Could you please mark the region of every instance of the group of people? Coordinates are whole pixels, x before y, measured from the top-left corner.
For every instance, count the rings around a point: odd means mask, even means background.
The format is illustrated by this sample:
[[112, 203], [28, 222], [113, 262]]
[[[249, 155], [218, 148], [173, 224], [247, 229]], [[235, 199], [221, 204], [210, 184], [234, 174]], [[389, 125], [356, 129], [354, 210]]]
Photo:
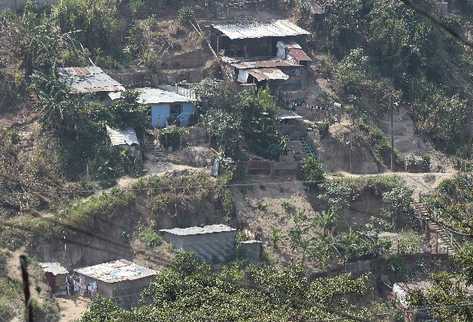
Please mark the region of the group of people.
[[[94, 297], [97, 293], [97, 284], [95, 281], [88, 283], [83, 279], [76, 275], [72, 275], [68, 274], [65, 278], [65, 294], [70, 297], [75, 295], [86, 296]], [[51, 274], [46, 274], [46, 281], [50, 289], [51, 297], [56, 294], [63, 292], [64, 290], [61, 290], [60, 285], [57, 285], [56, 278]]]

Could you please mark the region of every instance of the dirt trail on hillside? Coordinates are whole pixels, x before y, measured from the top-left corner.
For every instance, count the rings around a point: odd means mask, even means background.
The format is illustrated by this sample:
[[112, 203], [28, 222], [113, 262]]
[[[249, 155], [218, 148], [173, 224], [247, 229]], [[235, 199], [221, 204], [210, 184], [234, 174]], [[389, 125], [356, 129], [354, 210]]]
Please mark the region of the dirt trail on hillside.
[[380, 176], [394, 176], [399, 177], [404, 180], [406, 184], [409, 188], [413, 189], [413, 196], [414, 200], [418, 200], [421, 194], [427, 194], [431, 193], [438, 187], [441, 182], [445, 180], [453, 177], [458, 172], [452, 171], [449, 172], [441, 173], [430, 172], [432, 173], [420, 173], [398, 172], [388, 172], [376, 174], [368, 174], [364, 175], [347, 173], [348, 172], [339, 172], [335, 173], [330, 176], [331, 178], [342, 177], [353, 177], [358, 178]]
[[136, 178], [127, 176], [122, 177], [117, 180], [117, 187], [125, 189], [131, 187], [140, 180], [154, 176], [164, 175], [171, 172], [189, 170], [203, 170], [203, 168], [191, 167], [193, 166], [180, 165], [166, 162], [166, 163], [159, 162], [159, 163], [154, 162], [145, 165], [145, 169], [147, 170], [147, 174], [141, 177]]
[[60, 315], [59, 322], [69, 322], [78, 321], [85, 312], [87, 310], [88, 306], [91, 302], [91, 300], [87, 298], [80, 297], [76, 298], [70, 299], [61, 298], [57, 298], [56, 303], [58, 304], [60, 311]]

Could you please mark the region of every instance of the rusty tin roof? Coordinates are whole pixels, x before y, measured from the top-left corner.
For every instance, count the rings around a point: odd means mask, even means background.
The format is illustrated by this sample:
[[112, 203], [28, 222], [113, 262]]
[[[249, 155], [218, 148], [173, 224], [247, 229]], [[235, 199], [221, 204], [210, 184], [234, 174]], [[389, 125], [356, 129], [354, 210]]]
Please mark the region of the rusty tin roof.
[[59, 75], [71, 88], [71, 92], [75, 94], [87, 94], [105, 92], [116, 92], [125, 90], [124, 86], [104, 72], [100, 67], [94, 66], [90, 66], [88, 67], [75, 67], [59, 68]]

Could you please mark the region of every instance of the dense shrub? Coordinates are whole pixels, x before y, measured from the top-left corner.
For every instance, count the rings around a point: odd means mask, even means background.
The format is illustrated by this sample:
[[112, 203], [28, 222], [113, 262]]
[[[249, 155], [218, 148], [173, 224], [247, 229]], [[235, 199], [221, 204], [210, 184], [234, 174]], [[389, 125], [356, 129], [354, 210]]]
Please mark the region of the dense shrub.
[[303, 170], [303, 178], [306, 183], [305, 184], [312, 190], [317, 190], [317, 187], [325, 181], [325, 173], [322, 167], [322, 163], [314, 156], [308, 156], [304, 161], [303, 167], [302, 172]]
[[[237, 265], [228, 265], [215, 272], [207, 265], [200, 262], [188, 254], [179, 254], [172, 265], [160, 272], [149, 288], [143, 292], [141, 305], [132, 311], [124, 311], [115, 306], [109, 301], [98, 299], [83, 317], [80, 322], [97, 321], [97, 317], [107, 319], [138, 321], [202, 320], [223, 321], [249, 320], [268, 321], [289, 321], [296, 317], [302, 320], [316, 319], [320, 320], [337, 318], [341, 312], [358, 316], [368, 316], [359, 310], [353, 299], [357, 296], [368, 295], [370, 288], [367, 276], [353, 278], [348, 275], [341, 275], [320, 279], [309, 279], [301, 268], [252, 267], [247, 268]], [[336, 302], [337, 310], [333, 309]]]
[[110, 55], [117, 57], [120, 55], [120, 45], [122, 42], [121, 35], [122, 31], [121, 29], [117, 7], [117, 2], [113, 0], [82, 0], [78, 1], [72, 0], [63, 0], [54, 5], [52, 9], [52, 16], [57, 22], [63, 33], [72, 33], [74, 38], [89, 50], [94, 57], [102, 57]]
[[166, 148], [170, 147], [176, 150], [182, 147], [182, 141], [183, 137], [189, 133], [188, 129], [176, 126], [171, 126], [163, 129], [159, 130], [159, 140], [162, 146]]

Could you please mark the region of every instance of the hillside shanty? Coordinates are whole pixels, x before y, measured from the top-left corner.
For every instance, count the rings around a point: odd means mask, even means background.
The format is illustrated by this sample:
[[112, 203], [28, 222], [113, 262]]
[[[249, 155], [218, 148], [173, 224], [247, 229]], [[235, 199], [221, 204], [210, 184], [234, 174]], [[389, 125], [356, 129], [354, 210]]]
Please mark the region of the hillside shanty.
[[[133, 90], [138, 93], [138, 102], [151, 108], [151, 120], [153, 128], [163, 128], [175, 123], [180, 126], [186, 126], [190, 124], [195, 110], [195, 100], [193, 97], [180, 94], [175, 91], [165, 90], [158, 88], [137, 88]], [[109, 97], [112, 101], [121, 97], [121, 92], [111, 93], [110, 92]]]
[[79, 292], [83, 295], [87, 295], [92, 297], [99, 295], [103, 297], [112, 299], [122, 307], [129, 308], [135, 305], [138, 301], [141, 291], [149, 285], [153, 277], [157, 274], [156, 271], [143, 267], [124, 259], [118, 260], [93, 266], [77, 269], [73, 271], [79, 278]]
[[50, 290], [51, 295], [65, 295], [69, 293], [66, 284], [66, 279], [69, 272], [64, 266], [57, 262], [45, 262], [41, 263], [38, 263], [43, 273], [43, 277], [48, 286]]
[[203, 260], [210, 262], [224, 262], [230, 260], [235, 256], [236, 248], [236, 229], [221, 224], [198, 227], [179, 228], [167, 229], [163, 229], [159, 231], [172, 246], [177, 249], [191, 252]]
[[294, 91], [302, 89], [305, 85], [306, 73], [306, 65], [313, 60], [304, 52], [301, 45], [310, 33], [287, 20], [274, 20], [266, 22], [241, 22], [233, 24], [212, 24], [211, 40], [213, 48], [222, 56], [222, 60], [225, 66], [225, 74], [242, 85], [270, 86], [275, 91]]
[[116, 92], [125, 91], [124, 86], [104, 72], [100, 67], [94, 66], [90, 66], [88, 67], [73, 67], [59, 68], [58, 70], [60, 78], [69, 86], [72, 94], [92, 94], [97, 95], [101, 98], [106, 98], [102, 95], [112, 92]]

